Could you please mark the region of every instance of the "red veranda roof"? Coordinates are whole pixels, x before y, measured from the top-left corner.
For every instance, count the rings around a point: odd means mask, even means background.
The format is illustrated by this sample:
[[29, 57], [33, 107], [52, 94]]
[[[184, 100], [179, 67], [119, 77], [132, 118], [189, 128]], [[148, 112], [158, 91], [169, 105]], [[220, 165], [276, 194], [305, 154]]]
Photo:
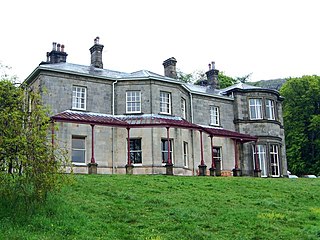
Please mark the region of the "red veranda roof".
[[83, 124], [99, 125], [115, 127], [134, 128], [162, 127], [173, 127], [197, 130], [205, 132], [210, 135], [218, 137], [225, 137], [235, 139], [244, 142], [252, 141], [256, 141], [257, 137], [228, 130], [217, 128], [202, 126], [195, 124], [191, 123], [180, 117], [153, 114], [131, 115], [113, 115], [97, 113], [67, 110], [51, 117], [51, 120], [57, 122], [65, 122]]

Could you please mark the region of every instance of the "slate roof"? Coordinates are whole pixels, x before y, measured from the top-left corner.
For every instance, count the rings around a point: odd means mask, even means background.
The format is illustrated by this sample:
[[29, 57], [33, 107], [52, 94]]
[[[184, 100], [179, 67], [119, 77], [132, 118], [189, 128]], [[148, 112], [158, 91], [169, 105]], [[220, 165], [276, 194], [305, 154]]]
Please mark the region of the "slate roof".
[[225, 95], [229, 94], [229, 93], [237, 90], [240, 91], [245, 91], [245, 92], [253, 90], [259, 92], [272, 92], [272, 93], [277, 95], [280, 101], [284, 99], [280, 96], [280, 93], [276, 90], [266, 88], [258, 87], [260, 86], [255, 86], [247, 84], [240, 82], [231, 86], [220, 90], [220, 94]]
[[185, 87], [189, 89], [190, 91], [195, 92], [206, 94], [215, 95], [219, 95], [221, 94], [221, 90], [217, 89], [213, 89], [208, 86], [202, 86], [189, 83], [184, 83]]
[[113, 115], [97, 113], [89, 112], [82, 112], [78, 111], [66, 110], [51, 117], [52, 121], [63, 122], [75, 123], [82, 124], [87, 124], [108, 126], [130, 128], [137, 128], [160, 127], [173, 127], [198, 130], [217, 137], [225, 137], [239, 140], [243, 142], [254, 141], [258, 139], [253, 136], [219, 128], [215, 128], [207, 126], [203, 126], [191, 123], [180, 117], [161, 115], [153, 114], [131, 115]]
[[92, 66], [88, 66], [76, 64], [68, 63], [58, 63], [54, 64], [43, 64], [39, 65], [38, 70], [46, 70], [59, 71], [69, 73], [78, 74], [97, 77], [102, 78], [115, 80], [124, 79], [133, 79], [152, 78], [165, 80], [167, 81], [180, 82], [180, 81], [151, 72], [152, 71], [144, 70], [137, 71], [130, 73], [117, 71], [106, 69], [96, 68]]
[[222, 92], [227, 92], [231, 90], [238, 89], [246, 90], [251, 89], [261, 89], [261, 87], [259, 87], [251, 85], [246, 84], [241, 82], [238, 83], [231, 86], [220, 90]]
[[221, 90], [216, 89], [212, 89], [208, 86], [201, 86], [183, 82], [172, 78], [168, 77], [146, 70], [141, 70], [130, 73], [117, 71], [106, 69], [96, 68], [92, 66], [82, 65], [70, 63], [64, 63], [48, 64], [44, 62], [37, 67], [27, 78], [26, 81], [27, 83], [33, 79], [38, 71], [43, 70], [74, 74], [103, 79], [110, 80], [132, 80], [153, 79], [162, 81], [175, 83], [180, 85], [189, 91], [193, 93], [205, 94], [222, 98], [232, 99], [223, 95]]

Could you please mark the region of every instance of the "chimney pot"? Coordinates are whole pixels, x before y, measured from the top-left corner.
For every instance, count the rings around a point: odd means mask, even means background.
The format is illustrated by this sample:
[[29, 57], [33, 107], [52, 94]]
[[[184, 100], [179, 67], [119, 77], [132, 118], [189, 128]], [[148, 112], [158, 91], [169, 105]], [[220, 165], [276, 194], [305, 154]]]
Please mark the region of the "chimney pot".
[[64, 45], [62, 45], [59, 43], [53, 42], [52, 52], [47, 53], [47, 62], [51, 63], [52, 64], [57, 63], [61, 63], [66, 62], [66, 59], [68, 55], [65, 51], [64, 53]]
[[99, 39], [101, 39], [97, 36], [94, 40], [94, 44], [99, 44]]

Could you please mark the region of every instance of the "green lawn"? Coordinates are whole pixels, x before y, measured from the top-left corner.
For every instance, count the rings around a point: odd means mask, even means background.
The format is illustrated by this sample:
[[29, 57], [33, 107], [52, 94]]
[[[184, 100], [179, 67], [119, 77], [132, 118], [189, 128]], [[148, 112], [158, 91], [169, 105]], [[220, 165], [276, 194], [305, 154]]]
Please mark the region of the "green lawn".
[[54, 196], [50, 196], [48, 204], [38, 209], [33, 213], [26, 213], [18, 209], [8, 209], [3, 202], [0, 206], [0, 239], [159, 239], [289, 239], [320, 239], [320, 179], [269, 179], [224, 177], [193, 177], [141, 175], [77, 175], [73, 184], [64, 188], [62, 192]]

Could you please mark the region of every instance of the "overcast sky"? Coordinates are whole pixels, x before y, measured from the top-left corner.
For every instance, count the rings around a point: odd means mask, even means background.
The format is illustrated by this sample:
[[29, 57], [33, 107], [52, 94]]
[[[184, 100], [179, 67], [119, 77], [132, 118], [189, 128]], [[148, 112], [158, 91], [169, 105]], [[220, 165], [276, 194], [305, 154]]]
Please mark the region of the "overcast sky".
[[209, 62], [215, 61], [217, 69], [232, 77], [243, 76], [252, 72], [251, 81], [317, 74], [320, 75], [320, 26], [320, 0], [314, 0], [166, 0], [58, 0], [54, 1], [38, 0], [9, 0], [0, 2], [0, 21], [1, 25], [0, 50], [0, 61], [4, 64], [12, 67], [12, 72], [16, 74], [20, 80], [24, 80], [38, 65], [42, 61], [46, 60], [46, 52], [52, 50], [52, 42], [64, 44], [68, 62], [86, 65], [90, 64], [90, 49], [96, 36], [100, 36], [100, 43], [104, 45], [103, 58], [104, 68], [126, 72], [131, 72], [144, 69], [163, 74], [162, 62], [169, 57], [176, 57], [178, 68], [187, 74], [197, 70], [207, 71]]

